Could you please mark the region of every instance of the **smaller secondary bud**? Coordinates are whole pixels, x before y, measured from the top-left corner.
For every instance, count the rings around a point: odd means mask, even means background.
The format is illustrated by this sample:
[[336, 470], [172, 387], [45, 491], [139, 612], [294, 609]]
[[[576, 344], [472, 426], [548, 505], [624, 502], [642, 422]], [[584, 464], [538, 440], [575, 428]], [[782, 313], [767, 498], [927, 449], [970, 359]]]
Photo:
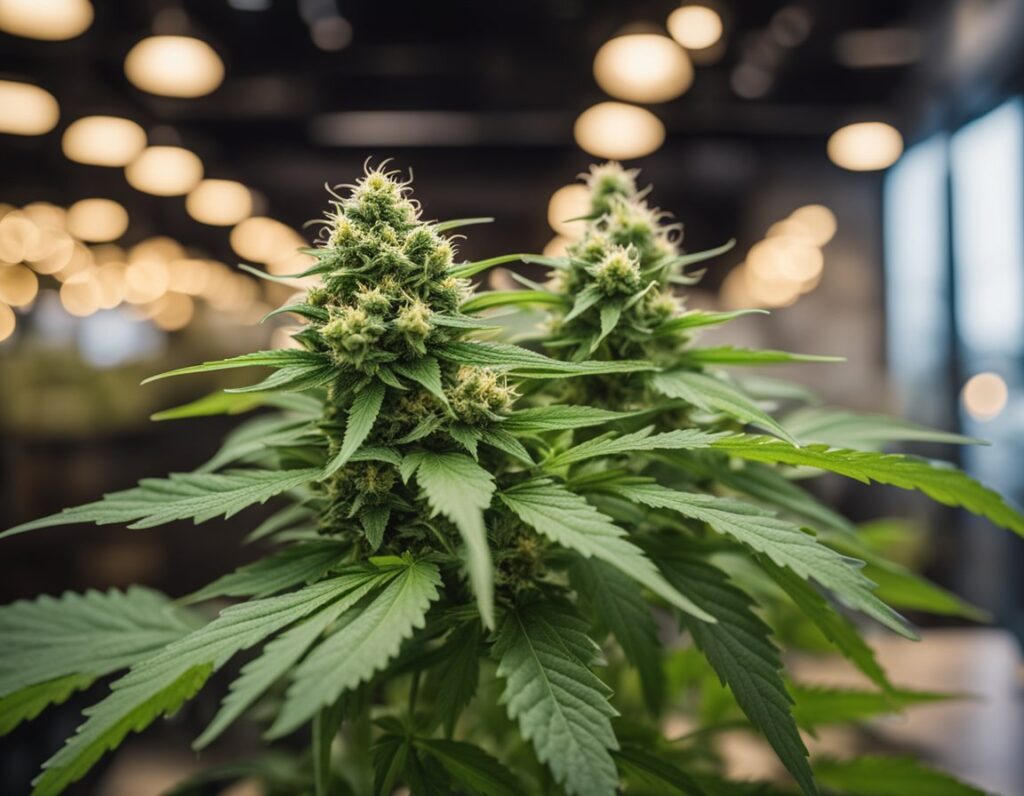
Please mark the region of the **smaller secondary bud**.
[[449, 402], [454, 413], [461, 421], [470, 425], [484, 423], [498, 419], [509, 410], [516, 396], [515, 391], [508, 385], [504, 376], [488, 368], [461, 367], [456, 376], [455, 384], [448, 392]]
[[638, 258], [635, 250], [631, 248], [614, 247], [599, 264], [591, 268], [591, 273], [594, 277], [599, 290], [607, 296], [621, 296], [630, 295], [639, 290], [641, 281]]
[[404, 335], [409, 345], [421, 354], [426, 352], [424, 341], [431, 332], [430, 320], [432, 313], [430, 307], [418, 298], [412, 300], [398, 310], [394, 323], [395, 328]]
[[365, 359], [371, 352], [375, 343], [386, 330], [382, 322], [375, 316], [358, 307], [343, 307], [337, 313], [322, 329], [322, 335], [340, 361], [347, 362], [359, 368]]
[[392, 299], [385, 292], [382, 288], [378, 286], [370, 287], [366, 285], [362, 285], [357, 289], [355, 300], [358, 307], [366, 313], [376, 315], [381, 315], [385, 314], [390, 310], [392, 303]]

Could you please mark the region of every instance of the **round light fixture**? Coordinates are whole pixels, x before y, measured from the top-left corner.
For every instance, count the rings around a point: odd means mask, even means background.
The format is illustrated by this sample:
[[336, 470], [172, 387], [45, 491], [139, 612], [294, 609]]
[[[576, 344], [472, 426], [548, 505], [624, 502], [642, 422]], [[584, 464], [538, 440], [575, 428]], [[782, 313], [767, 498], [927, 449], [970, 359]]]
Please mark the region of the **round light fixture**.
[[91, 198], [78, 201], [69, 208], [67, 217], [68, 231], [79, 240], [90, 242], [106, 242], [118, 239], [125, 233], [129, 224], [129, 217], [125, 208], [116, 201], [102, 198]]
[[77, 162], [92, 165], [119, 167], [129, 164], [146, 146], [146, 135], [142, 127], [129, 119], [111, 116], [88, 116], [77, 120], [67, 127], [62, 137], [62, 148], [66, 157]]
[[804, 229], [806, 238], [812, 244], [819, 247], [823, 246], [831, 240], [837, 231], [837, 221], [833, 212], [826, 206], [819, 204], [811, 204], [799, 208], [790, 215], [790, 219]]
[[236, 181], [213, 179], [203, 179], [186, 197], [186, 210], [193, 219], [202, 223], [219, 226], [233, 226], [251, 215], [253, 207], [252, 195], [248, 188]]
[[129, 52], [125, 59], [124, 68], [127, 78], [139, 89], [156, 95], [184, 98], [194, 98], [212, 93], [224, 79], [224, 66], [222, 60], [209, 44], [198, 39], [184, 36], [160, 35], [141, 40]]
[[230, 234], [230, 245], [239, 256], [247, 260], [262, 263], [278, 262], [290, 258], [305, 241], [286, 225], [274, 219], [262, 216], [257, 216], [243, 220], [233, 228]]
[[1007, 385], [1003, 378], [994, 372], [984, 372], [972, 376], [964, 385], [961, 392], [961, 400], [965, 410], [973, 419], [983, 421], [994, 419], [1003, 411], [1008, 401], [1009, 393]]
[[688, 56], [671, 38], [658, 34], [626, 34], [611, 39], [600, 48], [595, 56], [593, 70], [598, 85], [611, 96], [628, 101], [644, 103], [657, 103], [669, 101], [683, 94], [691, 85], [694, 77], [693, 68]]
[[16, 325], [16, 317], [12, 309], [5, 304], [0, 303], [0, 342], [2, 342], [10, 337], [14, 332]]
[[583, 184], [570, 184], [556, 190], [549, 201], [547, 216], [551, 228], [561, 236], [572, 238], [578, 237], [585, 225], [585, 221], [572, 219], [578, 219], [589, 214], [591, 209], [590, 192]]
[[14, 307], [21, 307], [30, 304], [36, 296], [38, 289], [38, 280], [35, 273], [27, 267], [20, 265], [0, 265], [0, 301]]
[[643, 108], [619, 102], [603, 102], [589, 108], [578, 117], [574, 126], [574, 136], [579, 146], [591, 155], [609, 159], [627, 159], [641, 157], [657, 150], [664, 142], [665, 128], [657, 116]]
[[200, 158], [190, 151], [179, 147], [167, 146], [152, 146], [143, 150], [139, 156], [125, 167], [125, 176], [130, 185], [141, 191], [159, 196], [173, 196], [186, 194], [198, 184], [203, 175], [203, 166]]
[[12, 81], [0, 80], [0, 133], [30, 136], [48, 134], [56, 125], [59, 118], [59, 106], [53, 95], [38, 86]]
[[881, 122], [860, 122], [843, 127], [834, 132], [828, 140], [827, 149], [829, 158], [838, 166], [853, 171], [866, 171], [881, 170], [889, 167], [899, 158], [903, 150], [903, 140], [901, 134], [891, 125]]
[[723, 32], [723, 24], [720, 15], [709, 7], [698, 5], [689, 5], [675, 9], [669, 16], [666, 24], [671, 37], [682, 46], [691, 50], [701, 50], [711, 47], [720, 40]]
[[0, 0], [0, 30], [9, 34], [41, 40], [58, 41], [74, 38], [89, 28], [94, 18], [94, 10], [89, 0]]

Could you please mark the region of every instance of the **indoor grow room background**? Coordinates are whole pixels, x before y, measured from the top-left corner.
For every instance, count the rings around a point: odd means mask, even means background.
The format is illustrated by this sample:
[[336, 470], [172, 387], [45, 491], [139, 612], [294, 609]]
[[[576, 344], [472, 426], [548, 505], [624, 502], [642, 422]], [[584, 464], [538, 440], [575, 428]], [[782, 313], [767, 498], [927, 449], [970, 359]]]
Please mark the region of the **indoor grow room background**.
[[[349, 181], [369, 156], [413, 169], [428, 219], [493, 214], [498, 222], [474, 228], [462, 251], [468, 259], [495, 251], [558, 251], [575, 233], [581, 188], [565, 188], [593, 160], [620, 158], [656, 185], [653, 200], [685, 225], [685, 246], [695, 251], [738, 240], [689, 297], [693, 307], [759, 306], [777, 310], [712, 333], [716, 341], [846, 356], [845, 367], [791, 366], [787, 372], [838, 404], [891, 413], [995, 441], [991, 447], [938, 451], [1020, 503], [1024, 498], [1024, 378], [1024, 3], [1019, 0], [674, 3], [567, 0], [419, 3], [330, 0], [0, 0], [0, 528], [173, 469], [189, 469], [211, 454], [230, 419], [196, 420], [189, 430], [147, 422], [149, 414], [232, 382], [212, 379], [138, 386], [141, 378], [179, 365], [287, 342], [287, 321], [255, 325], [289, 290], [254, 281], [234, 266], [249, 261], [281, 274], [302, 269], [303, 222], [321, 214], [323, 183]], [[1020, 697], [1024, 543], [957, 512], [835, 479], [829, 497], [856, 519], [896, 513], [917, 517], [923, 534], [906, 557], [995, 616], [992, 627], [929, 627], [923, 645], [883, 645], [881, 654], [896, 676], [907, 671], [921, 687], [971, 691], [985, 699], [911, 709], [907, 720], [877, 729], [978, 785], [1003, 793], [1024, 793], [1024, 708]], [[195, 589], [222, 570], [238, 535], [229, 523], [208, 534], [182, 525], [134, 535], [117, 528], [57, 530], [10, 540], [0, 564], [2, 601], [44, 593], [145, 582], [176, 595]], [[190, 727], [169, 722], [127, 742], [125, 751], [72, 793], [154, 795], [195, 768]], [[20, 793], [34, 772], [39, 744], [52, 748], [76, 725], [85, 694], [6, 738], [0, 752], [3, 787]], [[738, 745], [732, 756], [737, 775], [771, 773], [771, 757]], [[808, 682], [840, 682], [845, 672], [807, 667]], [[777, 266], [779, 246], [791, 247], [786, 270]]]

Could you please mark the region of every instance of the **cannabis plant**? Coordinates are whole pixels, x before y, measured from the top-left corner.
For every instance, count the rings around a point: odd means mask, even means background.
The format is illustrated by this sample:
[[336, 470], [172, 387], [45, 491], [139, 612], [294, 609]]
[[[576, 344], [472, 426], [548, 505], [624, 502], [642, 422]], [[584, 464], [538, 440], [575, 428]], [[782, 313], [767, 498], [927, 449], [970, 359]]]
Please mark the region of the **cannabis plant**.
[[[204, 750], [242, 717], [263, 722], [267, 740], [288, 739], [249, 762], [210, 772], [178, 792], [202, 792], [203, 783], [259, 775], [270, 793], [497, 794], [731, 793], [714, 740], [720, 730], [744, 725], [762, 734], [791, 776], [777, 791], [877, 793], [974, 793], [973, 789], [902, 756], [810, 761], [800, 732], [841, 719], [861, 719], [935, 696], [893, 688], [858, 629], [862, 622], [915, 638], [897, 607], [967, 613], [963, 603], [880, 555], [868, 537], [806, 490], [804, 480], [827, 472], [919, 491], [1021, 534], [1024, 518], [996, 494], [949, 465], [878, 451], [882, 442], [905, 439], [961, 443], [971, 440], [894, 421], [808, 406], [782, 416], [777, 410], [807, 396], [782, 382], [733, 376], [739, 366], [824, 359], [775, 351], [698, 346], [698, 333], [742, 314], [685, 309], [693, 265], [722, 252], [681, 253], [679, 230], [648, 204], [633, 172], [608, 163], [584, 175], [592, 199], [585, 232], [564, 257], [509, 256], [459, 263], [451, 230], [489, 218], [427, 223], [398, 175], [378, 167], [332, 197], [309, 276], [317, 284], [278, 310], [304, 319], [293, 348], [257, 352], [174, 371], [155, 378], [234, 368], [270, 368], [264, 380], [161, 413], [160, 419], [261, 410], [234, 431], [213, 459], [193, 473], [171, 475], [12, 529], [7, 534], [76, 523], [121, 524], [140, 530], [183, 519], [204, 523], [273, 500], [280, 506], [249, 535], [271, 552], [178, 601], [141, 587], [21, 601], [0, 609], [0, 726], [5, 732], [101, 678], [122, 672], [34, 782], [37, 796], [60, 793], [127, 737], [190, 701], [218, 669], [233, 678], [216, 715], [193, 745]], [[874, 688], [841, 692], [789, 684], [774, 637], [788, 646], [829, 645], [861, 669]], [[476, 293], [470, 277], [511, 261], [551, 268], [551, 280], [517, 290]], [[537, 319], [534, 336], [510, 342], [508, 314]]]

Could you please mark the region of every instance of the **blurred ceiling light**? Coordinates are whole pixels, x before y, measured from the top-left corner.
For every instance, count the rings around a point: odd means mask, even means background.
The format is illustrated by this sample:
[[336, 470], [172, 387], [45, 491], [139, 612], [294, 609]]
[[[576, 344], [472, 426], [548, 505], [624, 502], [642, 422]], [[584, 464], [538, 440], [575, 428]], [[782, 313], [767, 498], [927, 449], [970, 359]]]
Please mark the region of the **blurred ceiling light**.
[[118, 306], [124, 300], [125, 288], [125, 274], [127, 266], [124, 262], [110, 261], [97, 268], [93, 275], [99, 294], [98, 305], [99, 309], [112, 309]]
[[157, 327], [166, 331], [176, 331], [185, 327], [190, 321], [194, 314], [194, 303], [190, 296], [178, 293], [167, 293], [157, 301], [151, 311], [151, 320]]
[[310, 26], [310, 33], [313, 43], [320, 49], [326, 51], [340, 51], [351, 43], [353, 36], [352, 25], [344, 18], [340, 16], [328, 16], [314, 20]]
[[993, 419], [1001, 413], [1007, 404], [1009, 393], [1006, 383], [1001, 376], [992, 372], [984, 372], [972, 376], [964, 385], [961, 392], [961, 400], [965, 410], [974, 420], [985, 421]]
[[748, 264], [744, 269], [745, 284], [754, 305], [758, 307], [783, 307], [792, 304], [801, 295], [801, 283], [784, 278], [765, 278], [751, 269]]
[[27, 258], [35, 272], [42, 274], [53, 274], [64, 268], [73, 256], [75, 245], [74, 240], [63, 230], [50, 227], [40, 227], [39, 232], [39, 241], [34, 253]]
[[678, 8], [671, 12], [666, 23], [670, 35], [682, 46], [690, 50], [699, 50], [711, 47], [720, 40], [723, 32], [722, 20], [719, 14], [709, 7], [698, 5], [691, 5]]
[[822, 273], [824, 262], [823, 254], [818, 248], [804, 240], [789, 238], [775, 238], [780, 242], [777, 254], [780, 274], [783, 278], [800, 283], [806, 283], [816, 278]]
[[203, 179], [186, 197], [186, 210], [193, 219], [202, 223], [218, 226], [233, 226], [251, 215], [253, 207], [252, 195], [248, 188], [236, 181], [216, 179]]
[[753, 307], [754, 299], [750, 296], [745, 277], [745, 263], [730, 270], [723, 281], [720, 294], [721, 302], [726, 309], [744, 309]]
[[154, 260], [166, 263], [186, 256], [185, 248], [178, 242], [167, 236], [153, 236], [134, 245], [128, 255], [128, 261], [133, 262], [141, 260]]
[[12, 211], [0, 218], [0, 260], [10, 263], [19, 263], [31, 252], [35, 251], [39, 244], [40, 233], [38, 227], [24, 214], [18, 211]]
[[566, 237], [561, 235], [557, 235], [547, 243], [543, 249], [543, 255], [549, 257], [562, 257], [566, 255], [568, 247], [572, 241]]
[[920, 60], [925, 54], [926, 40], [922, 31], [911, 28], [883, 28], [870, 30], [851, 30], [840, 33], [835, 42], [836, 57], [839, 63], [849, 68], [880, 68], [909, 65]]
[[22, 209], [22, 213], [30, 219], [40, 228], [48, 228], [56, 230], [64, 229], [66, 222], [66, 210], [52, 203], [39, 201], [27, 204]]
[[4, 341], [12, 335], [16, 326], [16, 318], [14, 313], [10, 307], [0, 302], [0, 342]]
[[168, 290], [170, 279], [168, 265], [162, 261], [154, 260], [139, 260], [129, 263], [125, 271], [125, 291], [124, 296], [126, 301], [133, 304], [145, 304], [157, 300]]
[[782, 8], [773, 15], [769, 26], [769, 30], [775, 40], [780, 44], [786, 47], [796, 47], [805, 41], [810, 32], [813, 25], [813, 17], [808, 9], [800, 5], [792, 4]]
[[186, 194], [198, 184], [203, 175], [203, 165], [198, 156], [186, 149], [172, 146], [150, 146], [143, 150], [139, 156], [125, 167], [125, 176], [130, 185], [141, 191], [159, 196], [172, 196]]
[[584, 111], [577, 119], [574, 126], [574, 136], [579, 146], [591, 155], [609, 159], [628, 159], [641, 157], [657, 150], [665, 140], [665, 128], [661, 121], [651, 112], [636, 106], [615, 102], [601, 102]]
[[78, 201], [69, 207], [67, 220], [69, 232], [80, 240], [88, 242], [106, 242], [118, 239], [125, 233], [129, 224], [129, 216], [124, 207], [115, 201], [101, 198], [91, 198]]
[[59, 106], [53, 95], [38, 86], [0, 79], [0, 133], [31, 136], [49, 133], [56, 125], [59, 118]]
[[826, 206], [819, 204], [810, 204], [799, 208], [790, 215], [789, 219], [802, 227], [809, 242], [818, 247], [826, 245], [834, 236], [837, 230], [837, 221], [833, 212]]
[[62, 137], [62, 148], [66, 157], [75, 162], [92, 165], [119, 167], [127, 165], [146, 147], [146, 132], [137, 123], [125, 118], [98, 115], [81, 118], [69, 125]]
[[94, 18], [94, 11], [91, 3], [86, 0], [0, 0], [0, 30], [13, 35], [48, 41], [59, 41], [74, 38], [89, 28]]
[[59, 295], [61, 303], [66, 311], [70, 314], [79, 317], [88, 317], [99, 310], [102, 297], [100, 287], [98, 283], [90, 272], [83, 272], [70, 279], [61, 286]]
[[572, 238], [579, 236], [585, 225], [585, 221], [571, 219], [578, 219], [590, 213], [590, 192], [583, 184], [570, 184], [556, 190], [549, 201], [547, 216], [551, 228], [560, 235]]
[[38, 279], [33, 271], [23, 265], [0, 265], [0, 302], [16, 307], [26, 306], [34, 300], [38, 291]]
[[740, 62], [733, 70], [730, 76], [730, 84], [734, 92], [739, 96], [745, 99], [757, 99], [766, 95], [772, 87], [773, 79], [771, 72], [755, 64], [748, 62]]
[[867, 171], [886, 169], [897, 160], [903, 151], [903, 142], [901, 134], [891, 125], [881, 122], [860, 122], [843, 127], [834, 132], [828, 140], [827, 149], [829, 158], [838, 166], [853, 171]]
[[82, 273], [90, 271], [96, 265], [92, 251], [76, 240], [73, 245], [71, 255], [65, 265], [59, 270], [52, 274], [58, 281], [66, 282]]
[[139, 89], [157, 95], [184, 98], [194, 98], [212, 93], [224, 79], [224, 65], [217, 53], [205, 42], [192, 37], [172, 35], [161, 35], [146, 38], [138, 42], [129, 52], [125, 59], [124, 68], [127, 78]]
[[230, 246], [240, 257], [255, 262], [266, 263], [292, 255], [303, 242], [300, 236], [284, 224], [269, 217], [258, 216], [243, 220], [233, 228], [230, 234]]
[[202, 294], [211, 277], [211, 268], [206, 261], [199, 259], [178, 259], [169, 264], [169, 290], [194, 296]]
[[683, 94], [693, 82], [693, 67], [685, 51], [671, 39], [659, 34], [638, 33], [618, 36], [605, 43], [596, 54], [593, 67], [594, 76], [599, 86], [613, 97], [640, 103], [657, 103], [669, 101]]

